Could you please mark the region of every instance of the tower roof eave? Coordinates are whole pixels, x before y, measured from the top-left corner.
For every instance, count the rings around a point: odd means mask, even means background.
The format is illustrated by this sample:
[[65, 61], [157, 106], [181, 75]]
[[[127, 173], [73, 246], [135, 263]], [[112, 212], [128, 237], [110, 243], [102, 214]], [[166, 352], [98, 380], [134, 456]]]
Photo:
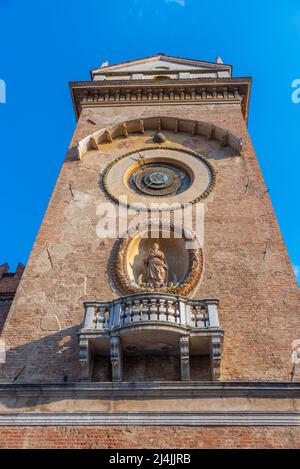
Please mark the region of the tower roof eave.
[[[247, 123], [251, 87], [252, 81], [251, 77], [232, 77], [230, 78], [222, 78], [214, 79], [212, 78], [198, 79], [189, 78], [185, 79], [157, 81], [149, 80], [124, 80], [102, 81], [78, 81], [69, 83], [76, 118], [78, 119], [81, 111], [81, 102], [83, 95], [92, 92], [96, 95], [98, 90], [101, 93], [124, 89], [128, 90], [141, 89], [157, 88], [165, 90], [169, 89], [175, 90], [177, 87], [189, 89], [198, 88], [209, 90], [215, 88], [221, 91], [227, 88], [237, 89], [240, 96], [242, 97], [241, 102], [241, 110]], [[110, 102], [105, 103], [91, 104], [93, 106], [114, 105]], [[131, 103], [118, 102], [118, 105], [126, 104], [127, 105]], [[176, 104], [181, 101], [176, 100]], [[143, 101], [142, 104], [148, 104]], [[155, 101], [157, 105], [159, 103]]]

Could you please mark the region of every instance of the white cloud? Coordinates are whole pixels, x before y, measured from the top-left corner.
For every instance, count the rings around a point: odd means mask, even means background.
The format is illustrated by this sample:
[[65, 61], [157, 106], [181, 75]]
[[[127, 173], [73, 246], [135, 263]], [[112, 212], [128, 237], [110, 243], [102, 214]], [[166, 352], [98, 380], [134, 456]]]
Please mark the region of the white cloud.
[[185, 0], [165, 0], [166, 3], [176, 3], [182, 7], [186, 6], [185, 5]]

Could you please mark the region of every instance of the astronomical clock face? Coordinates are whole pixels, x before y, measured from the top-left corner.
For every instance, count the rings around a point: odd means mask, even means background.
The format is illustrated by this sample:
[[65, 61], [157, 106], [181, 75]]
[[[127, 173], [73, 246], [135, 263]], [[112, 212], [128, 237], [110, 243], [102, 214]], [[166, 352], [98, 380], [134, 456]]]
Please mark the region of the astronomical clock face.
[[143, 194], [151, 196], [156, 196], [161, 197], [179, 194], [187, 189], [191, 183], [191, 177], [185, 169], [175, 164], [168, 162], [148, 162], [142, 159], [139, 166], [135, 168], [129, 178], [129, 187]]
[[120, 201], [121, 196], [126, 196], [127, 204], [133, 206], [142, 203], [151, 208], [151, 203], [163, 203], [184, 205], [197, 202], [205, 197], [213, 187], [215, 180], [214, 171], [210, 163], [198, 154], [192, 151], [175, 147], [160, 147], [142, 148], [121, 156], [108, 165], [104, 174], [104, 187], [109, 196], [116, 201]]

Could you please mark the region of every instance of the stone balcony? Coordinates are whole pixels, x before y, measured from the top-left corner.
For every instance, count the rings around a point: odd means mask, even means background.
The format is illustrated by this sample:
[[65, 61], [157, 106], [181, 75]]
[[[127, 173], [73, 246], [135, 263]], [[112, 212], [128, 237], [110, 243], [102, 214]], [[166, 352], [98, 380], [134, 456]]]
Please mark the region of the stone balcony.
[[220, 327], [218, 315], [218, 300], [214, 299], [195, 300], [169, 294], [153, 293], [136, 294], [109, 301], [93, 302], [84, 302], [84, 323], [79, 333], [80, 357], [82, 380], [90, 380], [95, 357], [110, 357], [112, 381], [123, 381], [123, 364], [127, 356], [139, 356], [144, 354], [162, 356], [167, 354], [180, 357], [180, 380], [190, 380], [190, 355], [208, 355], [210, 358], [211, 380], [219, 379], [219, 373], [223, 332]]

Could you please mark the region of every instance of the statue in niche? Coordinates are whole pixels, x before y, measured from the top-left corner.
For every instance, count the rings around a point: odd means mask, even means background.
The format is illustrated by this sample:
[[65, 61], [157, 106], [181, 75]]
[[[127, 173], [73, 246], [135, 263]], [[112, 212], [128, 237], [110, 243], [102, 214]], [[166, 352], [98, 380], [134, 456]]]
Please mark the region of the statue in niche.
[[158, 243], [154, 243], [148, 254], [144, 260], [145, 270], [145, 279], [147, 287], [156, 288], [160, 288], [166, 285], [168, 280], [168, 266], [165, 257], [164, 253], [160, 249]]

